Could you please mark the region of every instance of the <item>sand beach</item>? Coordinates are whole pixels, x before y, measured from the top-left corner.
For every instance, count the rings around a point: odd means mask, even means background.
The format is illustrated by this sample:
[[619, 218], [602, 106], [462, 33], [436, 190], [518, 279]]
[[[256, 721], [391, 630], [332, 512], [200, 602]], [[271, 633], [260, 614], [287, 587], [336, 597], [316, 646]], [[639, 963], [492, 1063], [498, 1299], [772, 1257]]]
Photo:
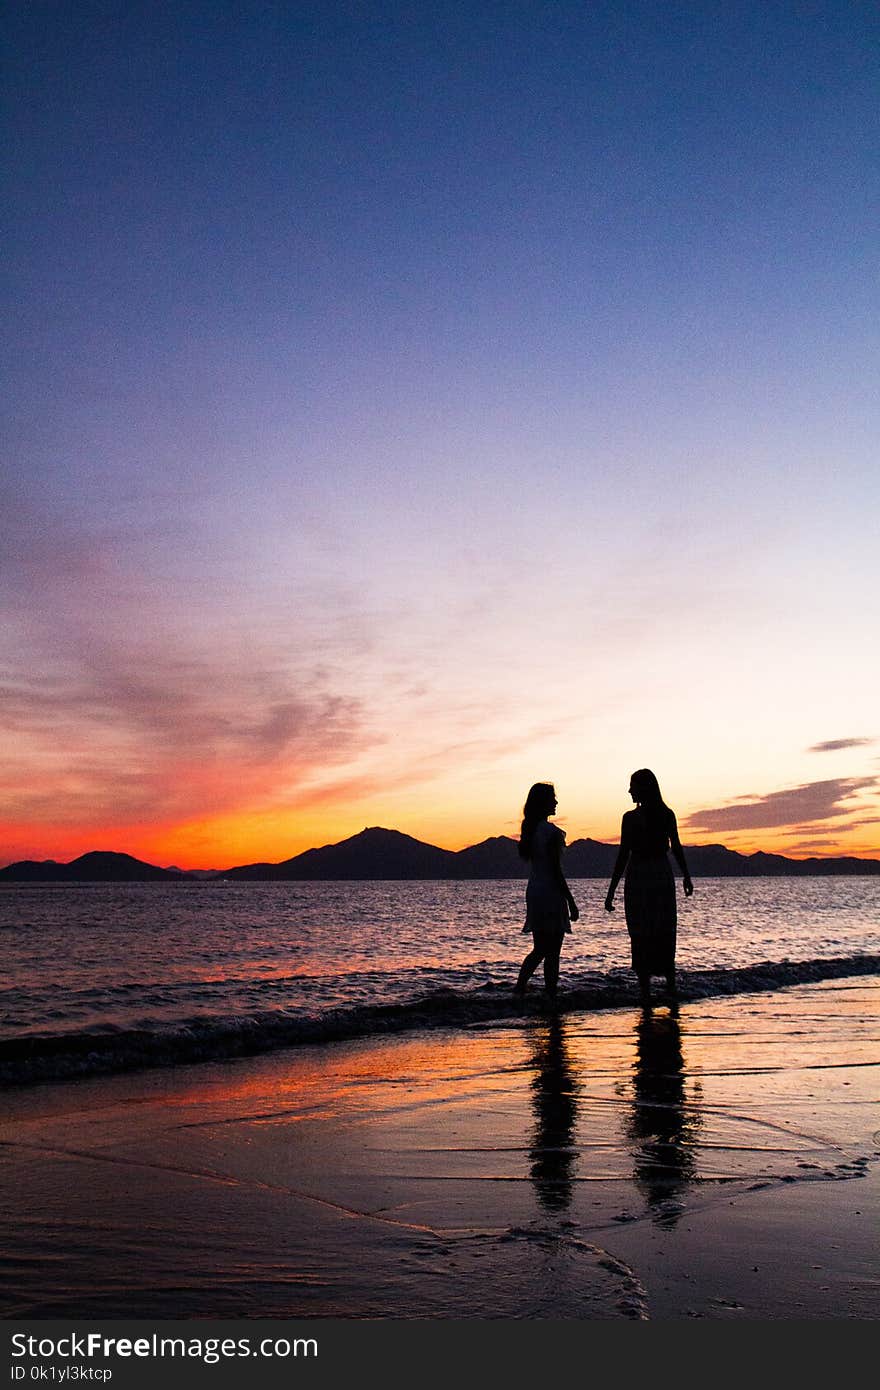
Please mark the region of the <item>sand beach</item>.
[[880, 980], [858, 977], [666, 1006], [544, 1014], [537, 991], [515, 1020], [294, 1048], [258, 1057], [9, 1090], [3, 1102], [0, 1151], [5, 1191], [15, 1195], [2, 1220], [2, 1312], [7, 1319], [105, 1318], [704, 1319], [867, 1319], [878, 1317], [878, 1118], [874, 1107]]

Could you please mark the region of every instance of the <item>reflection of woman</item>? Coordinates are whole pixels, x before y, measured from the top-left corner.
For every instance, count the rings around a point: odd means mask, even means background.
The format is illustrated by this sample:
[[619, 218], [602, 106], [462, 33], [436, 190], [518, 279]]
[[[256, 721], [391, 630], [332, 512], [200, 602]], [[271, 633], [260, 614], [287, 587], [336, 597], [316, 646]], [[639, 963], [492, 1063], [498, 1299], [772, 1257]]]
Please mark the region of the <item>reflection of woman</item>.
[[561, 861], [565, 840], [564, 832], [547, 819], [556, 813], [557, 801], [553, 784], [539, 783], [531, 787], [523, 810], [519, 854], [531, 864], [526, 894], [527, 915], [523, 931], [533, 933], [533, 947], [522, 964], [514, 991], [523, 994], [530, 977], [543, 959], [546, 994], [552, 999], [556, 996], [561, 948], [565, 934], [570, 932], [570, 920], [577, 920], [579, 913], [562, 871]]
[[572, 1071], [560, 1017], [554, 1014], [547, 1022], [546, 1031], [537, 1036], [533, 1063], [535, 1071], [531, 1084], [535, 1126], [531, 1150], [531, 1175], [539, 1202], [544, 1209], [551, 1212], [563, 1211], [570, 1206], [573, 1172], [577, 1157], [573, 1142], [577, 1106], [576, 1097], [578, 1086]]
[[686, 1098], [684, 1064], [679, 1023], [674, 1009], [666, 1016], [646, 1011], [641, 1014], [636, 1033], [636, 1055], [634, 1073], [634, 1107], [629, 1132], [632, 1143], [636, 1182], [643, 1190], [658, 1224], [668, 1226], [676, 1224], [681, 1212], [678, 1199], [695, 1176], [695, 1136], [699, 1123], [696, 1111], [688, 1107]]
[[629, 792], [637, 807], [623, 815], [620, 846], [605, 902], [606, 911], [613, 911], [614, 892], [625, 869], [624, 903], [627, 926], [631, 941], [632, 965], [637, 975], [643, 1003], [650, 1001], [650, 976], [664, 974], [670, 993], [675, 991], [676, 908], [675, 881], [666, 855], [670, 847], [682, 873], [685, 897], [693, 892], [673, 811], [663, 802], [656, 776], [647, 768], [632, 773]]

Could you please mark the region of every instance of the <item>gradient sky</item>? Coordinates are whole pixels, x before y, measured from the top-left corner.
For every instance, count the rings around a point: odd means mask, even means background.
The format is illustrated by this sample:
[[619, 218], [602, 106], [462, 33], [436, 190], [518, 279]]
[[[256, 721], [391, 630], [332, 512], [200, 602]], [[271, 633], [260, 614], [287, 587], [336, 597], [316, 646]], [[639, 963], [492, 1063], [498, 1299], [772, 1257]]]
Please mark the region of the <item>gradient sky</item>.
[[380, 823], [453, 848], [515, 829], [531, 781], [555, 780], [567, 835], [615, 839], [632, 769], [652, 766], [688, 840], [803, 854], [880, 854], [880, 657], [878, 653], [878, 94], [880, 20], [864, 3], [318, 3], [78, 2], [7, 7], [7, 417], [3, 481], [0, 687], [6, 728], [0, 862], [111, 848], [191, 868], [281, 858]]

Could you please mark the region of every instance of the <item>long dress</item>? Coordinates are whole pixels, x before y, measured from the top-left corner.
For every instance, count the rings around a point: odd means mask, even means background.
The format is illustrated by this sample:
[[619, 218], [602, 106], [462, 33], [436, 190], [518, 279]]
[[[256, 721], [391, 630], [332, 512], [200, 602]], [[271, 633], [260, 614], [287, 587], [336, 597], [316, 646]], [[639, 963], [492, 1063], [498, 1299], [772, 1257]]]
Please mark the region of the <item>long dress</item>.
[[526, 891], [526, 919], [522, 931], [544, 939], [559, 939], [571, 930], [567, 900], [558, 880], [558, 867], [565, 844], [564, 830], [543, 819], [534, 829], [530, 849], [530, 873]]
[[632, 967], [638, 975], [667, 975], [673, 973], [676, 950], [677, 912], [675, 881], [667, 855], [671, 833], [675, 828], [674, 815], [669, 811], [669, 822], [650, 824], [641, 808], [626, 813], [623, 819], [623, 842], [628, 844], [630, 852], [625, 872], [624, 889], [625, 916], [631, 944]]

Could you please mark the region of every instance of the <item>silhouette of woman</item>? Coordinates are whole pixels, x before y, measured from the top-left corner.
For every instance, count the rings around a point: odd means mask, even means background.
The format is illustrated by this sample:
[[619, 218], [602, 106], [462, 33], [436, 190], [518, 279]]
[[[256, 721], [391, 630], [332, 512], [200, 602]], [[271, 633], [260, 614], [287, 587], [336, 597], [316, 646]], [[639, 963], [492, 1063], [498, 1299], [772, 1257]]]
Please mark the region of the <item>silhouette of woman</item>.
[[606, 911], [614, 911], [614, 893], [625, 869], [624, 900], [627, 926], [631, 941], [632, 966], [637, 975], [643, 1004], [650, 1002], [650, 976], [665, 975], [669, 993], [675, 994], [675, 961], [677, 914], [674, 877], [666, 854], [670, 847], [682, 873], [684, 895], [689, 898], [693, 890], [678, 832], [675, 815], [663, 801], [656, 775], [647, 768], [632, 773], [628, 792], [637, 806], [622, 817], [620, 846], [605, 902]]
[[548, 818], [555, 814], [558, 805], [553, 784], [537, 783], [531, 787], [524, 806], [519, 847], [519, 855], [530, 863], [530, 873], [526, 891], [526, 919], [523, 931], [533, 934], [533, 948], [523, 961], [514, 993], [524, 994], [528, 980], [543, 959], [545, 991], [552, 1000], [556, 997], [560, 955], [564, 935], [570, 932], [570, 921], [578, 918], [579, 912], [562, 871], [561, 860], [566, 834], [557, 826], [551, 825]]

